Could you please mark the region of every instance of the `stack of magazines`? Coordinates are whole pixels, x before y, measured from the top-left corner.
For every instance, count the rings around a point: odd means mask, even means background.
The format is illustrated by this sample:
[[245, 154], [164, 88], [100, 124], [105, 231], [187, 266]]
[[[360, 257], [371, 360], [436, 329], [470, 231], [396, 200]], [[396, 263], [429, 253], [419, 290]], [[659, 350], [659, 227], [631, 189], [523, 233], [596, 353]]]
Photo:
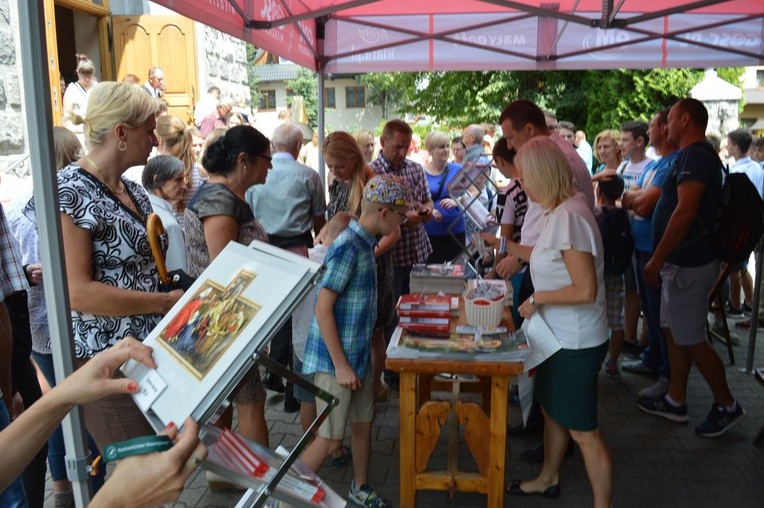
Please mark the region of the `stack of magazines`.
[[410, 276], [410, 293], [437, 294], [441, 292], [445, 294], [460, 294], [464, 291], [465, 285], [465, 279], [464, 268], [462, 264], [454, 264], [447, 263], [443, 264], [415, 264], [412, 269]]

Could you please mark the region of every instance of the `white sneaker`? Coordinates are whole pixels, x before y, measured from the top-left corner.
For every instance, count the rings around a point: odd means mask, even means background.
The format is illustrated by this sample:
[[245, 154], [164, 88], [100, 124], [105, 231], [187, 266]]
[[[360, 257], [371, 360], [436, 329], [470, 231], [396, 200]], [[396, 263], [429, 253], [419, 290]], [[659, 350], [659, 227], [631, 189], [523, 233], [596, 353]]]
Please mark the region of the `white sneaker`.
[[644, 398], [661, 398], [667, 393], [669, 385], [669, 380], [666, 378], [661, 376], [658, 381], [651, 385], [639, 391], [639, 397]]

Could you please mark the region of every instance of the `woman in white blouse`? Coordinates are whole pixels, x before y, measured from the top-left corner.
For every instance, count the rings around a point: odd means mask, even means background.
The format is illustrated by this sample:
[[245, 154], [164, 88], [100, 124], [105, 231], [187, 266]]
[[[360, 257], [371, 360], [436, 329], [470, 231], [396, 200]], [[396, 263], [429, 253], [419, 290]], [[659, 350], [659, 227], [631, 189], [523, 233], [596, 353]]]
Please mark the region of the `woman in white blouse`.
[[595, 507], [610, 507], [612, 494], [612, 461], [610, 453], [597, 428], [597, 386], [598, 374], [607, 350], [607, 332], [603, 278], [604, 263], [602, 242], [593, 214], [583, 198], [572, 186], [572, 172], [565, 156], [556, 143], [543, 135], [528, 141], [518, 152], [515, 160], [528, 198], [542, 205], [546, 212], [544, 229], [530, 255], [530, 266], [535, 293], [519, 307], [519, 313], [527, 319], [537, 312], [550, 327], [562, 348], [537, 367], [534, 395], [540, 402], [544, 416], [544, 463], [539, 476], [531, 480], [512, 482], [507, 488], [510, 495], [537, 495], [552, 498], [560, 496], [559, 470], [570, 436], [579, 445], [593, 490]]
[[165, 261], [167, 269], [169, 272], [179, 269], [187, 271], [186, 248], [184, 234], [174, 212], [172, 203], [182, 199], [187, 189], [184, 174], [185, 167], [181, 160], [171, 155], [157, 155], [149, 160], [142, 171], [142, 183], [148, 194], [154, 212], [158, 215], [167, 234], [169, 243]]
[[[84, 131], [82, 120], [86, 114], [87, 103], [91, 89], [98, 83], [94, 76], [95, 70], [93, 63], [84, 55], [78, 53], [77, 58], [78, 61], [76, 71], [78, 80], [68, 85], [63, 95], [64, 115], [64, 123], [66, 127], [77, 135], [84, 146]], [[79, 121], [74, 120], [79, 117]]]

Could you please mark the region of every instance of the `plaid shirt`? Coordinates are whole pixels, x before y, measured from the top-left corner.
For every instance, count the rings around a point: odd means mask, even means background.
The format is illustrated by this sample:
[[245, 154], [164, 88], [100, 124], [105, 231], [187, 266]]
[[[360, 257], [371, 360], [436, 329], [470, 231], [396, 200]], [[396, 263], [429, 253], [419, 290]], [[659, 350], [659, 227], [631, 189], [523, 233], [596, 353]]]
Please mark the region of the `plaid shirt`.
[[[333, 311], [342, 348], [349, 364], [361, 380], [364, 376], [366, 367], [370, 359], [370, 348], [373, 326], [376, 320], [376, 268], [374, 256], [375, 238], [356, 221], [351, 221], [348, 227], [333, 243], [327, 252], [325, 260], [326, 270], [318, 286], [340, 294], [334, 304]], [[308, 374], [319, 372], [335, 374], [335, 369], [330, 355], [322, 337], [316, 316], [314, 314], [305, 350], [303, 373]]]
[[[394, 262], [395, 267], [410, 267], [418, 263], [424, 263], [432, 252], [432, 248], [423, 224], [419, 223], [414, 227], [401, 227], [401, 237], [393, 248]], [[400, 177], [408, 184], [412, 200], [419, 203], [425, 203], [431, 199], [430, 191], [424, 171], [421, 165], [409, 159], [405, 159], [403, 166], [399, 168], [393, 168], [389, 161], [380, 153], [377, 159], [369, 164], [376, 174], [392, 174]]]
[[21, 263], [21, 258], [16, 241], [11, 232], [8, 226], [2, 206], [0, 204], [0, 302], [3, 302], [8, 295], [29, 288]]

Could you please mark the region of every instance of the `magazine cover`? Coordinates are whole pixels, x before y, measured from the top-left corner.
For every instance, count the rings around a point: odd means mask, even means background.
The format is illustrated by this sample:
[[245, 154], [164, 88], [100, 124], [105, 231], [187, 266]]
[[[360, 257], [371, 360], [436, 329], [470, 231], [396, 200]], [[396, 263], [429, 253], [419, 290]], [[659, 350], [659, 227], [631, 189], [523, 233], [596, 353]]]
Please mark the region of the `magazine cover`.
[[200, 422], [205, 422], [255, 363], [253, 355], [262, 350], [282, 323], [286, 321], [315, 282], [322, 268], [320, 264], [261, 242], [254, 242], [248, 247], [231, 241], [144, 341], [154, 349], [153, 355], [158, 367], [153, 370], [130, 360], [122, 368], [124, 374], [138, 380], [141, 391], [133, 397], [156, 429], [161, 430], [169, 421], [180, 422], [190, 415]]

